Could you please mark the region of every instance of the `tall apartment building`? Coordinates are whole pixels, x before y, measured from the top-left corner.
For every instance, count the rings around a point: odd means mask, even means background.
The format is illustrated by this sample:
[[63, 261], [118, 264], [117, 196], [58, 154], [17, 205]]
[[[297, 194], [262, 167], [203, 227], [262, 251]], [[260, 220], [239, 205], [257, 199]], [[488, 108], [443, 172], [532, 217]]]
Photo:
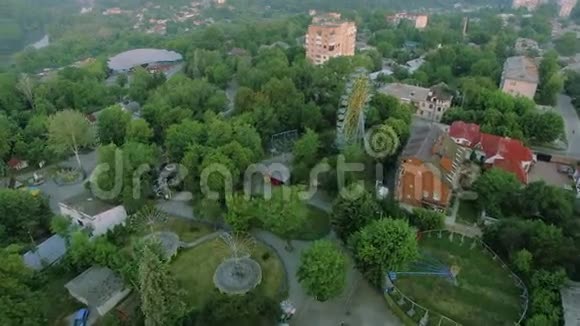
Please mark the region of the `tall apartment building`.
[[428, 15], [424, 14], [414, 14], [402, 12], [387, 17], [387, 21], [395, 25], [397, 25], [403, 20], [411, 21], [416, 29], [423, 29], [427, 27], [428, 21]]
[[526, 8], [530, 11], [534, 10], [540, 5], [540, 1], [538, 0], [513, 0], [512, 5], [513, 9], [522, 8]]
[[558, 1], [559, 13], [559, 17], [567, 17], [569, 16], [576, 5], [577, 4], [577, 0], [560, 0]]
[[314, 64], [322, 64], [332, 58], [342, 56], [352, 56], [355, 54], [356, 36], [357, 30], [354, 22], [342, 20], [340, 13], [327, 13], [327, 14], [315, 16], [308, 28], [308, 32], [305, 38], [306, 54], [307, 58]]
[[533, 59], [523, 56], [508, 57], [504, 65], [500, 87], [502, 91], [514, 96], [524, 96], [533, 99], [537, 89], [539, 81], [539, 70], [537, 65]]

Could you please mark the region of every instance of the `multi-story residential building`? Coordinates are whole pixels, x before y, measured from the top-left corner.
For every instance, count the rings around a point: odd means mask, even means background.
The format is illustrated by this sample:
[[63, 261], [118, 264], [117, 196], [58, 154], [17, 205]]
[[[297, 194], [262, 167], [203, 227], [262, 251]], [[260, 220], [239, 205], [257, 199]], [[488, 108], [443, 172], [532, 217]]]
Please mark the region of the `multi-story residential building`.
[[500, 87], [504, 92], [514, 96], [524, 96], [533, 99], [537, 89], [539, 81], [539, 71], [536, 62], [531, 58], [523, 56], [508, 57], [503, 68]]
[[476, 159], [481, 161], [488, 167], [495, 167], [515, 174], [520, 182], [527, 184], [529, 179], [528, 174], [532, 166], [536, 161], [536, 157], [530, 149], [524, 146], [522, 142], [518, 140], [480, 132], [480, 127], [476, 124], [459, 121], [455, 121], [449, 129], [449, 135], [454, 142], [463, 147], [471, 150], [466, 153], [466, 159], [474, 153]]
[[308, 29], [308, 32], [305, 38], [306, 56], [313, 64], [322, 64], [332, 58], [342, 56], [353, 56], [355, 52], [357, 28], [354, 22], [342, 20], [340, 13], [327, 13], [327, 14], [315, 16], [312, 21]]
[[535, 10], [540, 4], [540, 0], [513, 0], [512, 5], [513, 8], [516, 9], [521, 8], [525, 8], [529, 10], [530, 11]]
[[428, 88], [398, 83], [385, 84], [378, 92], [398, 98], [402, 102], [413, 104], [417, 109], [415, 113], [416, 116], [429, 120], [439, 122], [444, 114], [451, 106], [453, 97], [447, 86], [442, 83]]
[[577, 4], [577, 0], [560, 0], [558, 1], [559, 13], [559, 17], [567, 17], [569, 16], [576, 5]]
[[453, 191], [458, 187], [460, 172], [460, 166], [464, 159], [466, 150], [455, 143], [439, 125], [433, 124], [415, 128], [408, 142], [401, 155], [401, 164], [398, 170], [396, 185], [395, 198], [403, 204], [418, 207], [425, 206], [443, 210], [449, 207]]
[[423, 29], [427, 27], [428, 21], [429, 16], [425, 14], [416, 14], [401, 12], [402, 13], [397, 13], [393, 15], [387, 16], [387, 21], [395, 25], [399, 25], [402, 20], [411, 21], [415, 28], [419, 29]]

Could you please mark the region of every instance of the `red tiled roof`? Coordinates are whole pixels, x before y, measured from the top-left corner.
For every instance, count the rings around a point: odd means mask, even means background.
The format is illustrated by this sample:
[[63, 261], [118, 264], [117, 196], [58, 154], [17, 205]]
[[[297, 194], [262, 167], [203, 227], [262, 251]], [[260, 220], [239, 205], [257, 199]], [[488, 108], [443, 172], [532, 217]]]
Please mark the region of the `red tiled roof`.
[[505, 137], [483, 133], [482, 132], [481, 142], [481, 146], [487, 157], [488, 158], [498, 155], [505, 159], [524, 162], [533, 160], [533, 154], [531, 150], [523, 145], [521, 141]]
[[452, 123], [452, 124], [449, 130], [449, 136], [453, 138], [461, 139], [465, 139], [469, 141], [473, 147], [475, 145], [481, 140], [481, 134], [479, 125], [472, 123], [468, 123], [461, 121], [456, 121]]
[[501, 169], [508, 172], [514, 173], [521, 183], [528, 184], [528, 175], [524, 169], [521, 161], [509, 160], [503, 159], [495, 160], [493, 166]]

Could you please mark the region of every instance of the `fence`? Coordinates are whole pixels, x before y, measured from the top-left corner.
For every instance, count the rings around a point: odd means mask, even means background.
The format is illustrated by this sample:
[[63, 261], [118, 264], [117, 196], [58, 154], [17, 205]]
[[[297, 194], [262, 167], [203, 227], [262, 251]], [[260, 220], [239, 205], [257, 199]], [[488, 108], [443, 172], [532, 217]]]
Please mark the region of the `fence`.
[[[385, 294], [399, 306], [394, 307], [402, 310], [405, 315], [410, 318], [403, 321], [407, 324], [410, 319], [420, 326], [432, 325], [444, 326], [449, 325], [457, 326], [461, 324], [446, 316], [440, 313], [430, 310], [416, 302], [407, 296], [390, 280], [388, 275], [385, 279], [386, 283]], [[472, 239], [471, 250], [478, 246], [491, 256], [494, 261], [498, 261], [500, 265], [514, 281], [516, 286], [522, 290], [521, 296], [522, 302], [522, 313], [515, 325], [521, 325], [527, 313], [529, 302], [529, 293], [523, 281], [514, 273], [510, 269], [492, 249], [486, 244], [478, 238], [471, 238], [466, 235], [447, 230], [432, 230], [420, 232], [421, 236], [425, 235], [430, 237], [432, 234], [436, 234], [440, 239], [445, 233], [451, 241], [455, 237], [459, 237], [462, 244], [466, 237]], [[431, 322], [433, 319], [435, 323]]]

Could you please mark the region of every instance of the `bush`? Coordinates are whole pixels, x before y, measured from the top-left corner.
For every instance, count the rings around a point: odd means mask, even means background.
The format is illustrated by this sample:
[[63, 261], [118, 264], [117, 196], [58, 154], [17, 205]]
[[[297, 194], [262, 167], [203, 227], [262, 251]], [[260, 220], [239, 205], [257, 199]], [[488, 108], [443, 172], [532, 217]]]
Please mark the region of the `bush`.
[[441, 213], [431, 210], [422, 208], [414, 209], [413, 214], [409, 214], [409, 220], [410, 224], [422, 231], [439, 229], [443, 228], [444, 224], [445, 216]]

